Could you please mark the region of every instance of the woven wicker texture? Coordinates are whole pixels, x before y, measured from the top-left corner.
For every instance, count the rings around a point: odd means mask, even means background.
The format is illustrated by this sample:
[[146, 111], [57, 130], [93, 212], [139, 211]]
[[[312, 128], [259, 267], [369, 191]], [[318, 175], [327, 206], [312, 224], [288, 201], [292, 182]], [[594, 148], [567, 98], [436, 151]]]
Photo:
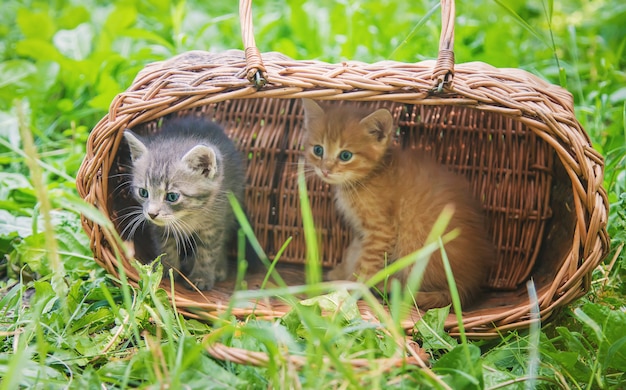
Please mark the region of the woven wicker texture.
[[[281, 258], [281, 275], [292, 283], [303, 283], [302, 266], [305, 251], [296, 182], [296, 171], [302, 134], [301, 97], [341, 102], [354, 100], [370, 107], [389, 107], [400, 130], [395, 142], [418, 153], [430, 153], [444, 165], [468, 178], [475, 196], [483, 202], [494, 244], [498, 250], [499, 264], [490, 273], [491, 291], [485, 301], [463, 312], [464, 323], [470, 337], [491, 337], [501, 331], [523, 327], [531, 323], [525, 281], [532, 277], [537, 287], [542, 320], [589, 289], [590, 274], [607, 253], [609, 245], [606, 227], [608, 203], [602, 184], [604, 162], [575, 118], [571, 93], [518, 69], [498, 69], [483, 63], [454, 64], [453, 45], [454, 5], [449, 1], [442, 1], [443, 30], [438, 60], [410, 64], [388, 61], [371, 64], [351, 61], [338, 64], [293, 60], [278, 53], [259, 53], [253, 42], [249, 0], [240, 2], [245, 51], [233, 50], [218, 54], [196, 51], [144, 67], [128, 90], [115, 97], [108, 115], [93, 129], [76, 183], [82, 197], [99, 208], [122, 232], [123, 210], [132, 201], [120, 178], [128, 165], [128, 153], [121, 139], [126, 127], [144, 135], [158, 130], [157, 122], [171, 115], [189, 114], [206, 116], [220, 122], [248, 159], [245, 206], [258, 239], [272, 257], [290, 236], [294, 238]], [[334, 208], [329, 187], [313, 176], [306, 178], [315, 221], [322, 238], [322, 257], [325, 266], [336, 264], [349, 239]], [[126, 251], [103, 226], [83, 220], [97, 262], [118, 276], [118, 258], [132, 284], [138, 279]], [[208, 319], [218, 315], [227, 304], [233, 282], [226, 282], [203, 294], [178, 288], [173, 297], [179, 310], [191, 317]], [[235, 307], [234, 314], [244, 316], [253, 312], [262, 317], [278, 317], [289, 311], [289, 306], [277, 300], [264, 300]], [[414, 309], [404, 325], [409, 333], [421, 314]], [[141, 259], [143, 237], [135, 237], [134, 248]], [[376, 320], [365, 303], [360, 304], [363, 317]], [[457, 332], [455, 319], [451, 317], [446, 327], [453, 335]], [[258, 276], [251, 275], [247, 285], [256, 286]]]

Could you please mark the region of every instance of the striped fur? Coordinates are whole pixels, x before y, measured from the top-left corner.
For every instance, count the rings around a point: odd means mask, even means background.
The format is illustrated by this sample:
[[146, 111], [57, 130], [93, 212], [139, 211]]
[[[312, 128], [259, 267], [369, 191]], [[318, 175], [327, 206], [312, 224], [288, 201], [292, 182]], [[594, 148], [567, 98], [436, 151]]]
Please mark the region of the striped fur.
[[159, 133], [150, 137], [140, 137], [126, 129], [124, 136], [131, 150], [132, 172], [132, 192], [142, 207], [136, 211], [130, 226], [132, 233], [146, 221], [161, 244], [160, 252], [164, 254], [162, 261], [166, 270], [173, 268], [179, 270], [200, 290], [210, 290], [216, 281], [224, 280], [227, 276], [226, 245], [234, 232], [235, 220], [226, 194], [231, 191], [241, 202], [245, 180], [242, 159], [232, 142], [218, 125], [210, 121], [192, 117], [183, 117], [166, 121]]
[[[472, 198], [466, 179], [452, 173], [419, 152], [389, 146], [394, 129], [393, 118], [388, 110], [380, 109], [374, 112], [363, 112], [353, 105], [323, 108], [312, 100], [303, 99], [306, 132], [305, 153], [307, 164], [321, 179], [333, 186], [337, 208], [352, 231], [354, 238], [347, 249], [341, 263], [328, 274], [331, 279], [366, 280], [382, 269], [386, 261], [390, 263], [421, 248], [440, 213], [446, 205], [453, 205], [455, 212], [447, 231], [460, 228], [460, 236], [445, 245], [463, 306], [469, 305], [478, 297], [496, 253], [485, 229], [483, 212], [478, 202]], [[431, 257], [416, 298], [421, 309], [445, 306], [452, 303], [441, 257], [438, 253]], [[410, 271], [410, 267], [393, 276], [404, 283]], [[319, 147], [324, 148], [321, 157]]]

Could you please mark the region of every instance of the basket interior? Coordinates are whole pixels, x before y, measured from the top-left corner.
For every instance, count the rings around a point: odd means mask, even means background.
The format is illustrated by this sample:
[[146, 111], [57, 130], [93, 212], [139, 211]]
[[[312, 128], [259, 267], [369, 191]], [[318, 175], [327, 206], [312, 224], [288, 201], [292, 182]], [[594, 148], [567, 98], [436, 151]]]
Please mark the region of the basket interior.
[[[370, 108], [386, 107], [392, 112], [398, 128], [395, 141], [405, 148], [415, 149], [415, 153], [429, 153], [440, 162], [469, 180], [474, 196], [482, 202], [487, 217], [488, 229], [498, 253], [498, 264], [489, 274], [489, 287], [494, 290], [507, 290], [516, 295], [530, 275], [540, 284], [542, 279], [550, 280], [571, 248], [570, 242], [575, 218], [567, 208], [572, 196], [568, 178], [550, 146], [525, 125], [507, 116], [470, 107], [450, 105], [412, 105], [388, 101], [360, 102]], [[303, 282], [301, 267], [305, 258], [305, 248], [297, 187], [297, 166], [301, 157], [302, 109], [299, 99], [256, 98], [227, 100], [176, 113], [206, 116], [220, 123], [247, 157], [247, 183], [245, 207], [257, 237], [269, 256], [273, 258], [289, 237], [293, 238], [280, 259], [281, 264], [294, 264], [284, 268], [293, 283]], [[330, 187], [311, 173], [307, 178], [307, 186], [316, 227], [321, 238], [321, 256], [324, 266], [331, 267], [339, 261], [350, 237], [335, 209]], [[109, 212], [119, 232], [124, 231], [125, 214], [134, 202], [128, 190], [128, 149], [123, 142], [118, 150], [108, 178]], [[158, 255], [148, 251], [150, 239], [139, 232], [134, 236], [136, 256], [143, 261], [149, 261]], [[151, 121], [134, 128], [135, 132], [145, 135], [158, 131], [157, 121]], [[551, 216], [560, 215], [559, 223], [551, 223]], [[218, 287], [229, 290], [229, 281]], [[250, 287], [254, 286], [255, 276], [250, 276]]]

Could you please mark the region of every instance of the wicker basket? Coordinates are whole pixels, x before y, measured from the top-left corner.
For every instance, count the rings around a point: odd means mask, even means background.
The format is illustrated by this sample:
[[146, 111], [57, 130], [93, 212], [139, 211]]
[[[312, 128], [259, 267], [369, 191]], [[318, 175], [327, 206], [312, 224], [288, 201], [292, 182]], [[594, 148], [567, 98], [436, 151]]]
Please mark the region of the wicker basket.
[[[531, 323], [525, 281], [532, 277], [536, 285], [541, 316], [544, 320], [560, 307], [582, 295], [589, 287], [591, 272], [608, 252], [606, 193], [603, 188], [603, 157], [591, 147], [590, 140], [575, 118], [571, 93], [518, 69], [496, 69], [484, 63], [454, 64], [453, 47], [454, 2], [442, 1], [443, 26], [438, 60], [407, 64], [389, 61], [371, 64], [350, 61], [339, 64], [293, 60], [277, 53], [260, 53], [253, 42], [250, 0], [241, 0], [240, 8], [245, 52], [234, 50], [218, 54], [196, 51], [145, 67], [137, 76], [132, 86], [113, 100], [109, 114], [96, 125], [88, 141], [87, 153], [76, 180], [80, 195], [115, 222], [131, 200], [118, 179], [128, 163], [128, 152], [121, 147], [125, 127], [144, 135], [157, 129], [156, 122], [171, 115], [192, 114], [207, 116], [221, 123], [248, 157], [246, 207], [257, 237], [271, 257], [290, 236], [294, 238], [281, 258], [283, 277], [293, 283], [303, 283], [304, 243], [297, 190], [295, 164], [301, 154], [302, 114], [300, 98], [359, 102], [370, 107], [389, 107], [401, 131], [396, 141], [404, 147], [432, 154], [442, 163], [468, 178], [475, 194], [483, 203], [499, 260], [490, 275], [491, 292], [484, 303], [462, 314], [468, 335], [476, 338], [495, 336], [501, 331], [523, 327]], [[322, 237], [323, 264], [330, 267], [339, 259], [349, 237], [338, 227], [342, 224], [334, 209], [329, 187], [313, 176], [306, 179], [316, 225]], [[174, 294], [177, 308], [193, 318], [211, 318], [226, 308], [233, 282], [226, 282], [203, 294], [180, 288]], [[116, 256], [119, 252], [130, 283], [135, 284], [138, 278], [123, 250], [104, 228], [87, 219], [82, 220], [97, 262], [113, 275], [119, 274]], [[283, 303], [262, 301], [236, 308], [235, 315], [281, 316], [291, 308]], [[404, 326], [410, 331], [421, 314], [415, 310]], [[446, 327], [453, 335], [458, 332], [455, 319], [451, 317]], [[140, 254], [141, 237], [134, 242]], [[362, 306], [363, 315], [369, 316], [367, 306]], [[254, 274], [248, 284], [254, 286]]]

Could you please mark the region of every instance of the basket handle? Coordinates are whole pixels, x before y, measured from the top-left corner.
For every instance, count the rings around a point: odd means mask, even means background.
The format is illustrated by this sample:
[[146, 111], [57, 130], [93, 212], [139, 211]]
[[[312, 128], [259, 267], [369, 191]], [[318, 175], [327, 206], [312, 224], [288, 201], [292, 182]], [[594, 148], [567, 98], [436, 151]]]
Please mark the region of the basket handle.
[[455, 12], [455, 0], [441, 0], [441, 6], [442, 28], [440, 37], [438, 57], [431, 77], [434, 81], [434, 91], [440, 92], [445, 88], [451, 87], [454, 75], [454, 67], [455, 61], [453, 47], [454, 49], [454, 34]]
[[[438, 57], [431, 77], [434, 81], [434, 91], [441, 92], [445, 87], [450, 88], [454, 75], [454, 32], [455, 4], [454, 0], [441, 0], [442, 29], [440, 37]], [[239, 10], [242, 38], [245, 50], [246, 72], [246, 78], [258, 89], [263, 87], [267, 82], [267, 73], [261, 57], [261, 54], [256, 45], [254, 36], [252, 18], [252, 0], [239, 0]]]
[[261, 54], [255, 42], [252, 19], [252, 0], [239, 0], [239, 10], [242, 38], [245, 51], [246, 71], [246, 77], [258, 90], [267, 84], [267, 73], [261, 57]]

